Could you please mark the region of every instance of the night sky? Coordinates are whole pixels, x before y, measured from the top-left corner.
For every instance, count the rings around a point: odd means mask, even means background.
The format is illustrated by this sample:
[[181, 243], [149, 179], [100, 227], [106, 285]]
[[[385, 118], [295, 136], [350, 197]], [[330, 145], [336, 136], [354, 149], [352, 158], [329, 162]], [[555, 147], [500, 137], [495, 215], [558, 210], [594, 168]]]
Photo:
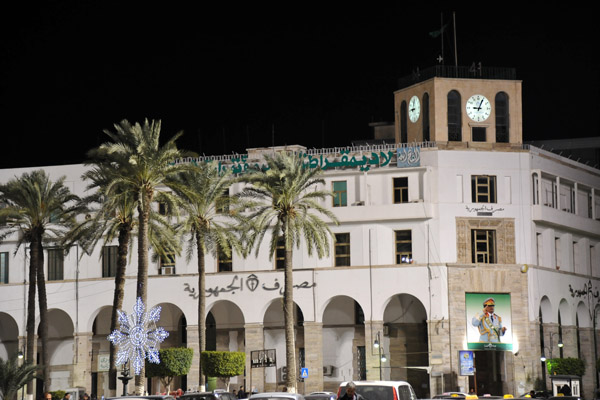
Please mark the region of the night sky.
[[[434, 66], [441, 51], [441, 40], [429, 37], [429, 32], [440, 29], [441, 17], [451, 23], [452, 12], [428, 4], [420, 9], [406, 9], [403, 1], [394, 6], [303, 3], [282, 3], [276, 6], [226, 3], [208, 6], [203, 2], [180, 2], [94, 1], [71, 1], [17, 2], [0, 10], [0, 108], [2, 115], [2, 154], [0, 168], [77, 163], [83, 162], [87, 151], [108, 139], [102, 131], [120, 120], [162, 119], [164, 138], [184, 130], [178, 146], [202, 154], [244, 153], [247, 147], [294, 144], [318, 147], [348, 146], [351, 140], [369, 138], [369, 122], [393, 121], [393, 95], [398, 79], [418, 68]], [[517, 78], [523, 81], [524, 140], [599, 136], [600, 107], [598, 56], [598, 33], [595, 13], [585, 8], [577, 10], [544, 10], [512, 12], [456, 10], [458, 65], [466, 66], [479, 61], [483, 66], [516, 68]], [[444, 44], [446, 65], [454, 65], [452, 28], [449, 24]]]

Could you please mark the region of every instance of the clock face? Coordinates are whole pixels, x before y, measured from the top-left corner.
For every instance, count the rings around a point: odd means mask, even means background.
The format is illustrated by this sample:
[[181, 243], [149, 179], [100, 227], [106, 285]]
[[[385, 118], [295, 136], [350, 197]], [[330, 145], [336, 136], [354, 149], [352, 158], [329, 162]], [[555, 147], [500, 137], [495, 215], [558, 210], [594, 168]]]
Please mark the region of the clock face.
[[414, 96], [410, 99], [409, 104], [409, 117], [410, 121], [414, 123], [418, 120], [420, 113], [420, 102], [418, 96]]
[[468, 117], [474, 121], [479, 122], [483, 122], [490, 116], [491, 112], [491, 105], [489, 101], [485, 96], [481, 95], [473, 95], [467, 100], [466, 105], [466, 110]]

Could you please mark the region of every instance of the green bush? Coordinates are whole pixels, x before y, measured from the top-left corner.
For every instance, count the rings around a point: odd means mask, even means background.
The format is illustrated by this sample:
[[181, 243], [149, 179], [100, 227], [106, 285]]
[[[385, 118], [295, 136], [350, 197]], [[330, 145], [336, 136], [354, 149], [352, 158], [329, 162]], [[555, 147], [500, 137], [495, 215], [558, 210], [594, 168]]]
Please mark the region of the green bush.
[[179, 376], [187, 375], [191, 366], [193, 355], [193, 349], [181, 347], [171, 348], [160, 349], [159, 352], [160, 363], [158, 364], [151, 363], [146, 361], [146, 377], [159, 377], [167, 392], [170, 391], [170, 385], [174, 377]]
[[224, 378], [226, 383], [226, 390], [229, 390], [229, 378], [240, 375], [244, 374], [245, 362], [245, 352], [231, 352], [209, 351], [204, 351], [201, 355], [202, 372], [207, 376]]
[[50, 392], [52, 396], [52, 400], [62, 400], [64, 397], [66, 393], [67, 392], [62, 390], [58, 390], [56, 391], [52, 391]]
[[583, 376], [585, 373], [585, 365], [582, 359], [575, 358], [555, 358], [546, 360], [547, 369], [549, 374], [560, 375], [570, 375]]

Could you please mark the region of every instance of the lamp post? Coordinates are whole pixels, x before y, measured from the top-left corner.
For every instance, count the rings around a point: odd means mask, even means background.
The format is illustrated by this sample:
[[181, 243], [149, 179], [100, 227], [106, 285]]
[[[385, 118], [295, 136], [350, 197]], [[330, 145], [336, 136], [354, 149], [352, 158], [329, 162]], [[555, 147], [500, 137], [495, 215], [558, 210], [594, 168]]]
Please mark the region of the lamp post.
[[[23, 360], [25, 355], [25, 347], [23, 344], [21, 351], [20, 349], [17, 355], [17, 356], [19, 360]], [[21, 400], [25, 399], [24, 398], [25, 385], [22, 386], [21, 391], [22, 397], [21, 395]]]
[[[559, 334], [554, 332], [550, 332], [549, 338], [550, 338], [549, 354], [551, 359], [553, 358], [552, 354], [553, 342], [552, 338], [556, 335], [559, 335], [559, 339], [557, 345], [561, 349], [564, 345], [561, 338]], [[542, 349], [542, 353], [540, 359], [543, 362], [547, 361], [546, 360], [545, 353], [544, 351], [545, 347], [543, 348]]]
[[381, 342], [380, 330], [376, 334], [376, 338], [374, 342], [373, 346], [378, 349], [379, 355], [379, 370], [380, 380], [382, 380], [382, 362], [386, 362], [387, 360], [384, 349], [383, 350], [383, 345]]

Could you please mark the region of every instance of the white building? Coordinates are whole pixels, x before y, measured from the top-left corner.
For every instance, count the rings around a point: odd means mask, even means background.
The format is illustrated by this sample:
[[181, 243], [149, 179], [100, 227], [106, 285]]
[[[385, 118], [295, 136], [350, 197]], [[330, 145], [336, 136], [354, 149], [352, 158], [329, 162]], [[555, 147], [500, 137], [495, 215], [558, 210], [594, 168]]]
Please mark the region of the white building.
[[[583, 394], [590, 397], [597, 384], [594, 368], [596, 358], [594, 320], [599, 307], [600, 267], [600, 170], [522, 143], [521, 118], [521, 84], [511, 76], [448, 77], [448, 71], [437, 70], [396, 92], [396, 145], [309, 150], [296, 145], [286, 148], [305, 152], [308, 165], [325, 168], [326, 187], [336, 194], [327, 203], [341, 223], [332, 227], [337, 239], [329, 258], [308, 257], [303, 248], [294, 252], [295, 301], [297, 305], [297, 348], [299, 364], [308, 368], [308, 377], [299, 386], [299, 391], [334, 390], [341, 381], [353, 379], [405, 379], [412, 383], [420, 398], [446, 390], [467, 390], [476, 385], [477, 393], [523, 393], [534, 388], [536, 378], [545, 379], [540, 355], [582, 358], [587, 367], [583, 382]], [[283, 273], [263, 249], [257, 257], [242, 258], [235, 254], [231, 260], [207, 259], [208, 348], [247, 352], [247, 373], [231, 382], [264, 391], [278, 388], [285, 363], [283, 320], [280, 302]], [[109, 249], [98, 248], [93, 256], [80, 259], [77, 248], [63, 258], [46, 256], [53, 264], [47, 275], [52, 391], [80, 385], [99, 396], [108, 393], [107, 367], [110, 314], [114, 285]], [[148, 306], [163, 306], [160, 324], [171, 333], [164, 346], [186, 345], [197, 350], [197, 263], [177, 257], [174, 267], [155, 264], [150, 268]], [[16, 353], [24, 345], [28, 262], [24, 249], [14, 254], [14, 239], [0, 244], [0, 358]], [[499, 343], [481, 344], [472, 319], [489, 296], [493, 298], [506, 330]], [[73, 193], [84, 195], [83, 165], [44, 168], [54, 179], [64, 175]], [[243, 171], [245, 164], [261, 163], [261, 153], [278, 149], [249, 149], [248, 154], [233, 160], [231, 156], [214, 157], [221, 165]], [[136, 262], [134, 249], [127, 273], [124, 310], [130, 313], [135, 299]], [[277, 367], [251, 368], [251, 351], [276, 349]], [[475, 351], [476, 375], [461, 375], [462, 350]], [[177, 384], [191, 388], [198, 384], [197, 353], [192, 371]], [[5, 182], [28, 169], [0, 170], [0, 181]], [[237, 193], [241, 186], [233, 185], [229, 193]], [[380, 350], [388, 357], [380, 364]], [[160, 390], [155, 381], [149, 391]], [[489, 114], [481, 111], [489, 102]], [[374, 349], [375, 340], [383, 345]]]

